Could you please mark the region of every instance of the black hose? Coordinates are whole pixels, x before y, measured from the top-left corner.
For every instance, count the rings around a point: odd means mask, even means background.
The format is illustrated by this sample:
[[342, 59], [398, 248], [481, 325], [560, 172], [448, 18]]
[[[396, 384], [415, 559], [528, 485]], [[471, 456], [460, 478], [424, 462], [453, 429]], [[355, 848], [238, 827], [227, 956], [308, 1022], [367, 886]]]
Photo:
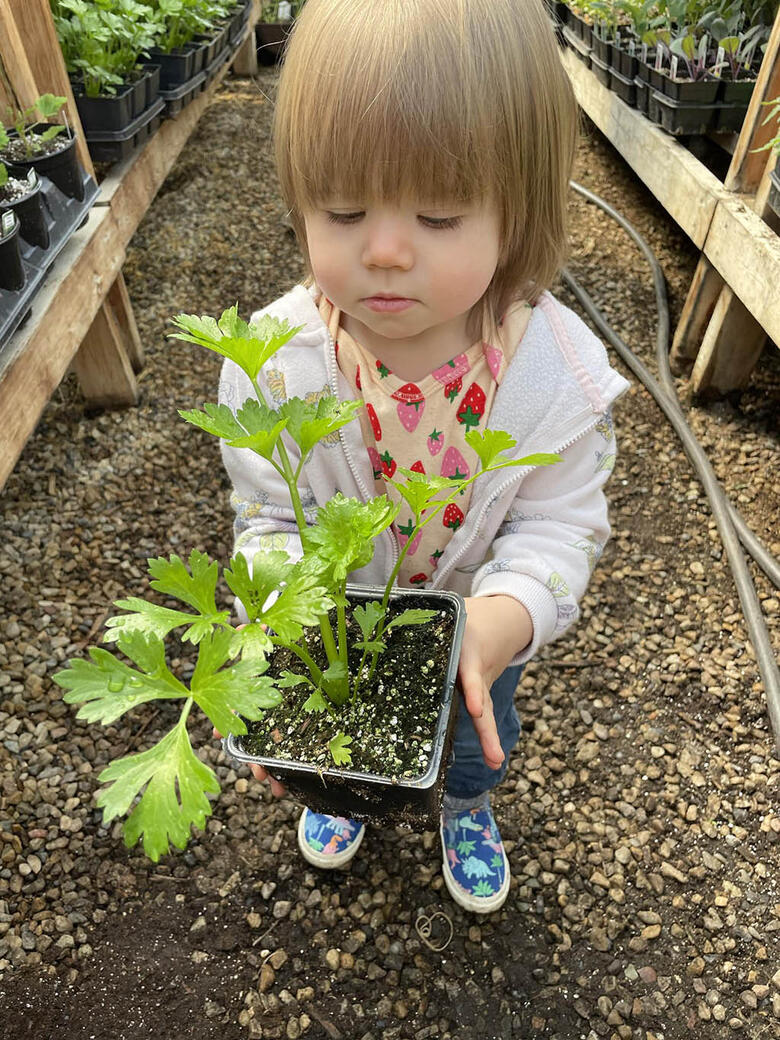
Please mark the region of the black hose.
[[[589, 201], [597, 205], [616, 220], [635, 241], [651, 266], [658, 309], [657, 352], [662, 378], [671, 390], [665, 390], [607, 322], [593, 301], [567, 269], [562, 272], [564, 280], [605, 339], [614, 347], [626, 364], [653, 396], [679, 437], [708, 497], [733, 576], [765, 690], [769, 715], [778, 751], [780, 751], [780, 675], [763, 615], [740, 543], [733, 517], [737, 512], [726, 496], [703, 449], [688, 425], [677, 397], [668, 364], [669, 316], [664, 277], [656, 258], [638, 231], [606, 202], [587, 189], [572, 181], [571, 187]], [[777, 563], [739, 517], [742, 524], [759, 547], [764, 558], [757, 561], [776, 584], [780, 570]], [[752, 554], [751, 544], [745, 545]]]

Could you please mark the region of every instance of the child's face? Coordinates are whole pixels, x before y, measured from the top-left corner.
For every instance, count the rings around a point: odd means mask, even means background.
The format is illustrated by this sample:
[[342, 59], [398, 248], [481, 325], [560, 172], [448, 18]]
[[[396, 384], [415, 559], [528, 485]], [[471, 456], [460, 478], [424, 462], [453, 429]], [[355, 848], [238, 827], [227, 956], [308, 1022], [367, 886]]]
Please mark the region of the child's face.
[[491, 205], [455, 203], [451, 206], [355, 204], [350, 200], [337, 199], [304, 214], [308, 248], [314, 277], [322, 292], [352, 320], [352, 330], [376, 356], [418, 354], [416, 365], [431, 363], [431, 370], [468, 346], [466, 324], [470, 310], [484, 295], [496, 270], [500, 248], [500, 229], [497, 211]]

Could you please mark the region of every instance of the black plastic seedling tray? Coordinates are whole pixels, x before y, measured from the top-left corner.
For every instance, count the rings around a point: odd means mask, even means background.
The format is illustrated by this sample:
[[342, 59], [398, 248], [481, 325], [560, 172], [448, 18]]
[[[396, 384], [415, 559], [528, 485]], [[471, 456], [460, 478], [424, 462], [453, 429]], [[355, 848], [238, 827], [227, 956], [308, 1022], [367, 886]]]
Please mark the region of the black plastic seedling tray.
[[[240, 763], [260, 765], [287, 787], [290, 792], [313, 810], [359, 820], [404, 823], [423, 828], [438, 827], [438, 818], [456, 717], [455, 684], [466, 616], [464, 600], [455, 593], [444, 591], [403, 590], [394, 590], [393, 597], [413, 597], [418, 605], [450, 609], [454, 616], [454, 629], [446, 673], [441, 678], [439, 716], [428, 768], [422, 776], [410, 779], [388, 777], [345, 769], [322, 769], [307, 763], [255, 756], [243, 749], [241, 737], [229, 736], [222, 742], [227, 754]], [[348, 599], [361, 601], [381, 599], [384, 589], [359, 586], [347, 586]], [[423, 597], [431, 602], [422, 604]]]
[[623, 101], [628, 105], [635, 108], [637, 104], [636, 85], [634, 79], [626, 77], [613, 67], [610, 67], [609, 74], [609, 85], [611, 90]]
[[155, 102], [122, 130], [93, 132], [86, 136], [92, 160], [100, 162], [114, 162], [123, 160], [144, 143], [160, 124], [166, 102], [159, 96]]
[[668, 133], [674, 136], [702, 135], [715, 128], [717, 124], [719, 106], [715, 104], [687, 104], [675, 101], [651, 89], [648, 107], [648, 117]]
[[45, 176], [41, 176], [45, 223], [49, 238], [49, 246], [45, 249], [20, 239], [20, 249], [25, 278], [24, 285], [16, 292], [0, 289], [0, 348], [28, 316], [32, 299], [45, 278], [48, 271], [74, 232], [84, 224], [89, 210], [97, 199], [99, 188], [91, 177], [81, 169], [83, 199], [78, 199], [66, 195]]

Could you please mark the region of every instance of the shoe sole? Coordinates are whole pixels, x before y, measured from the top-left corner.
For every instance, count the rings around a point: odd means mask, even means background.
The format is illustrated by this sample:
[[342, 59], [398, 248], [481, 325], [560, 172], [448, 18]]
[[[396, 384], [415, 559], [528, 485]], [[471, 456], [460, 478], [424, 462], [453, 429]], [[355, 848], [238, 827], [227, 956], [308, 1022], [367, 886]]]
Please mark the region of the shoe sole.
[[476, 913], [491, 913], [501, 908], [506, 900], [510, 886], [510, 877], [509, 866], [505, 852], [503, 853], [505, 869], [504, 880], [500, 889], [490, 897], [476, 897], [468, 895], [457, 883], [451, 875], [447, 858], [447, 851], [444, 836], [440, 831], [440, 836], [443, 856], [442, 871], [445, 883], [449, 893], [453, 900], [465, 910]]
[[300, 852], [307, 862], [321, 869], [334, 869], [344, 866], [352, 860], [361, 844], [365, 833], [365, 827], [362, 823], [359, 832], [348, 848], [340, 852], [325, 855], [310, 847], [306, 840], [304, 823], [305, 813], [301, 813], [298, 827], [298, 844]]

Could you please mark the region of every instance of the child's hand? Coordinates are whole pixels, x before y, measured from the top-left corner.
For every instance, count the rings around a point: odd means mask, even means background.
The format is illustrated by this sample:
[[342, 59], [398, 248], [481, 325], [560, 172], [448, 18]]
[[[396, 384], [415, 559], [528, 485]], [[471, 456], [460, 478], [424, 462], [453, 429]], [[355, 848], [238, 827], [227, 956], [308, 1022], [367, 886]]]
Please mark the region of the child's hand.
[[[255, 764], [250, 764], [249, 768], [255, 778], [261, 781], [268, 780], [273, 795], [280, 798], [286, 794], [286, 788], [278, 781], [269, 775], [264, 768]], [[222, 739], [221, 733], [214, 727], [213, 736], [217, 739]]]
[[490, 769], [499, 769], [505, 757], [498, 737], [490, 691], [493, 682], [500, 676], [514, 656], [532, 641], [533, 625], [527, 609], [511, 596], [497, 595], [482, 597], [470, 597], [466, 599], [467, 619], [459, 664], [459, 679], [465, 702], [480, 741], [485, 761]]

